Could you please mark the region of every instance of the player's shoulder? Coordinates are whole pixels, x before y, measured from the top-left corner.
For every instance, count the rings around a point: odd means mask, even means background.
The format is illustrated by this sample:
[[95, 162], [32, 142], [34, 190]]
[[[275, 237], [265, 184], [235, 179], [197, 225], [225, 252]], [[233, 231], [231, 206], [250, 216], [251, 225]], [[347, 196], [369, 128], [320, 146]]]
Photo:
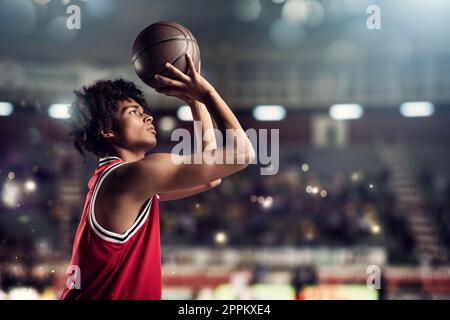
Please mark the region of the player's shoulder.
[[157, 188], [158, 182], [162, 168], [162, 164], [165, 162], [170, 161], [169, 154], [155, 153], [136, 161], [130, 162], [124, 162], [120, 163], [109, 173], [107, 178], [103, 181], [103, 194], [108, 198], [118, 199], [119, 198], [124, 199], [135, 198], [139, 202], [148, 198], [153, 194], [158, 192]]

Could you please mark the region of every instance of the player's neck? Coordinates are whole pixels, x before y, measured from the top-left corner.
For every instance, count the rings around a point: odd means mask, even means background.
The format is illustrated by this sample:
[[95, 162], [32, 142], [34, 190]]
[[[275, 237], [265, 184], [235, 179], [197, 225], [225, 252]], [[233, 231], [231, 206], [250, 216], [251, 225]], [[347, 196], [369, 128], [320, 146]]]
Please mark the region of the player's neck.
[[135, 151], [119, 148], [118, 148], [114, 150], [110, 152], [109, 151], [109, 156], [114, 156], [118, 157], [124, 161], [127, 162], [132, 162], [140, 160], [144, 158], [146, 152], [144, 151]]

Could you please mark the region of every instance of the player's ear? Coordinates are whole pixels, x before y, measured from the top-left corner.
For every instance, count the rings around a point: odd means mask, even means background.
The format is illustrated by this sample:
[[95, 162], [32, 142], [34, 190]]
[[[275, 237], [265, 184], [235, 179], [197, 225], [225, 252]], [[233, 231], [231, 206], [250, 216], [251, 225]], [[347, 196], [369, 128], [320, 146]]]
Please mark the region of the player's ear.
[[114, 137], [114, 134], [112, 130], [105, 129], [101, 129], [100, 131], [99, 129], [99, 134], [104, 138], [110, 138]]

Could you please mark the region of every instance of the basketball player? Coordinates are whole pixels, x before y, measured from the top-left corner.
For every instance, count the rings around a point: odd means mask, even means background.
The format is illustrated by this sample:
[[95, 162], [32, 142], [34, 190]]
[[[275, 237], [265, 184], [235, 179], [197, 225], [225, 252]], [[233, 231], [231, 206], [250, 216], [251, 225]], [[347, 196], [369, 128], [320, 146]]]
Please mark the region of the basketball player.
[[[203, 133], [212, 128], [211, 113], [223, 128], [234, 130], [235, 144], [231, 147], [217, 148], [213, 133], [203, 142], [201, 154], [181, 155], [166, 153], [155, 153], [145, 156], [157, 143], [155, 127], [142, 93], [133, 83], [122, 80], [101, 80], [76, 92], [76, 100], [71, 109], [71, 124], [75, 147], [85, 157], [85, 151], [94, 153], [99, 159], [98, 166], [88, 184], [89, 188], [80, 222], [76, 233], [66, 287], [61, 294], [61, 299], [161, 299], [162, 292], [159, 217], [158, 202], [183, 198], [206, 191], [218, 185], [223, 178], [244, 169], [256, 156], [249, 140], [236, 117], [211, 84], [196, 71], [191, 57], [187, 56], [189, 71], [188, 76], [169, 63], [165, 66], [174, 76], [170, 78], [157, 75], [156, 79], [165, 85], [165, 89], [158, 90], [161, 94], [178, 97], [190, 105], [194, 119], [202, 122]], [[212, 154], [235, 159], [233, 164], [210, 163], [212, 161], [194, 162], [194, 157], [206, 155], [208, 145], [213, 146]], [[245, 145], [245, 150], [235, 147], [240, 143]], [[245, 161], [236, 161], [239, 157]]]

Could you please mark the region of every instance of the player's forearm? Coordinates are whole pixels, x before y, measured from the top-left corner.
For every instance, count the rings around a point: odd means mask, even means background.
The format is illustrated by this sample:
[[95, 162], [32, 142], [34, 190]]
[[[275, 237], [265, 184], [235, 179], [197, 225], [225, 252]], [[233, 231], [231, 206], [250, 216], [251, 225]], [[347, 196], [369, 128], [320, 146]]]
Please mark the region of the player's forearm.
[[213, 149], [217, 148], [216, 140], [213, 129], [214, 129], [213, 124], [210, 113], [204, 104], [200, 102], [196, 101], [190, 106], [192, 113], [194, 121], [201, 121], [201, 132], [203, 137], [196, 135], [196, 139], [202, 146], [202, 151], [205, 151], [207, 146], [209, 149]]
[[209, 111], [216, 121], [218, 126], [220, 126], [220, 129], [230, 129], [237, 130], [242, 128], [238, 120], [230, 109], [226, 103], [221, 97], [215, 90], [211, 90], [206, 96], [204, 102], [207, 107], [208, 111]]
[[238, 120], [226, 103], [215, 90], [211, 90], [206, 96], [204, 101], [210, 114], [214, 117], [219, 128], [225, 133], [230, 130], [233, 134], [233, 151], [235, 155], [244, 154], [252, 159], [255, 157], [255, 152], [249, 139]]

